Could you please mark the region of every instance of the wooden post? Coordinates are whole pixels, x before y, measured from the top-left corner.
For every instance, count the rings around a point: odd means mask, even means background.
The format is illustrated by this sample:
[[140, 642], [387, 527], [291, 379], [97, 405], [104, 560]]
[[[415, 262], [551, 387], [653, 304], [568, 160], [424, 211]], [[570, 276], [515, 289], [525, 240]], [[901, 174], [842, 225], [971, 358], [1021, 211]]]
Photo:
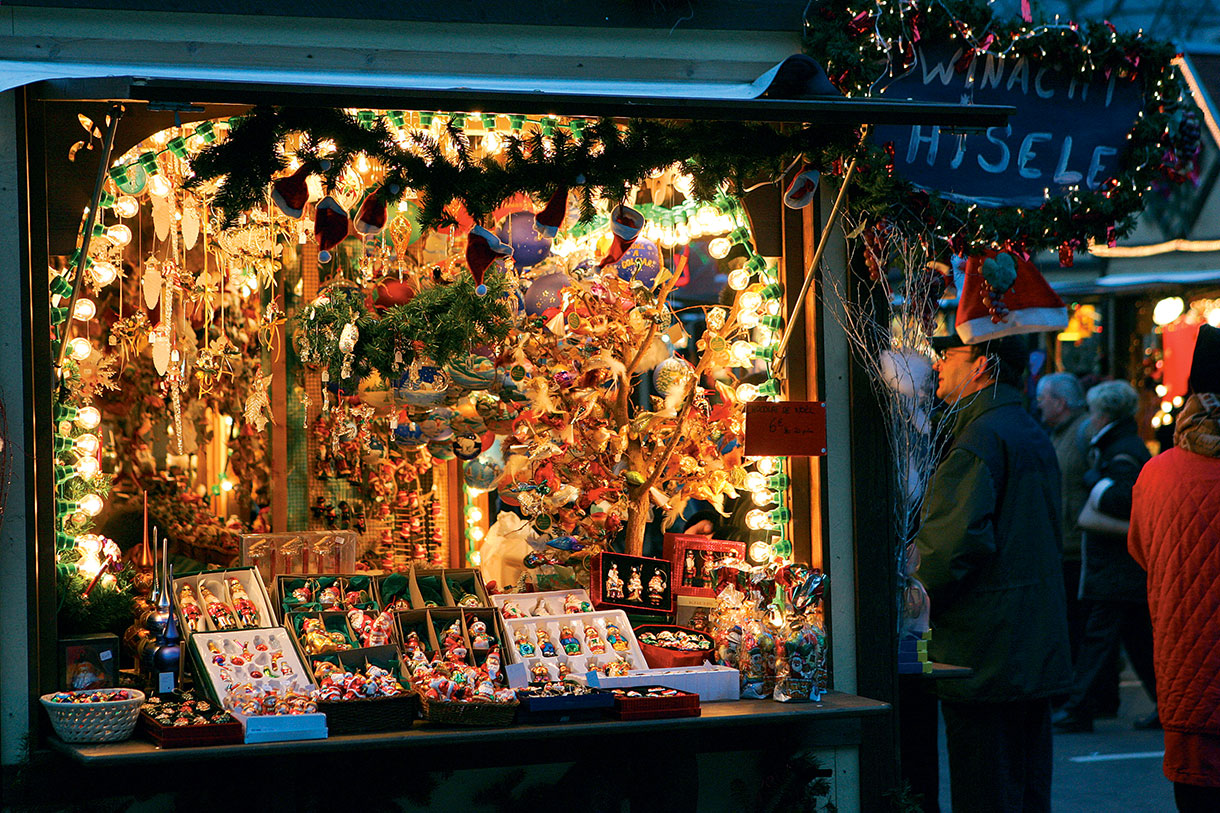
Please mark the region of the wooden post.
[[[272, 376], [270, 402], [273, 423], [270, 427], [271, 469], [270, 491], [272, 528], [273, 532], [286, 532], [288, 528], [288, 500], [287, 485], [288, 463], [288, 419], [287, 396], [289, 386], [287, 370], [288, 343], [288, 333], [286, 325], [272, 329], [278, 334], [271, 340], [277, 351], [265, 355], [265, 363], [269, 363]], [[277, 305], [280, 313], [284, 313], [285, 305], [282, 281], [272, 294], [271, 301]]]

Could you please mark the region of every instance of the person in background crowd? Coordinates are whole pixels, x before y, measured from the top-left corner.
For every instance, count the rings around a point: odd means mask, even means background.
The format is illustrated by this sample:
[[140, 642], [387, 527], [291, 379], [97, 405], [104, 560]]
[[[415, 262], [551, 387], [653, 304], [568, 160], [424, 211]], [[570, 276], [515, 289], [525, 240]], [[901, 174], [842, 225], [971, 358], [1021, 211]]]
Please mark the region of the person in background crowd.
[[[1121, 640], [1133, 668], [1155, 703], [1155, 681], [1152, 665], [1152, 641], [1144, 573], [1127, 551], [1125, 532], [1110, 532], [1086, 528], [1083, 535], [1083, 570], [1080, 598], [1091, 603], [1069, 698], [1054, 720], [1055, 728], [1070, 733], [1093, 731], [1093, 692], [1100, 675], [1115, 656]], [[1108, 381], [1093, 387], [1087, 394], [1092, 432], [1089, 450], [1090, 467], [1085, 482], [1091, 490], [1105, 479], [1097, 501], [1097, 511], [1124, 527], [1131, 513], [1131, 490], [1140, 471], [1150, 454], [1138, 434], [1134, 419], [1139, 397], [1133, 387], [1125, 381]], [[1156, 713], [1135, 723], [1136, 728], [1156, 728]]]
[[1152, 623], [1159, 712], [1164, 733], [1164, 774], [1174, 783], [1177, 808], [1184, 813], [1211, 813], [1220, 809], [1220, 556], [1220, 330], [1204, 324], [1197, 339], [1189, 381], [1191, 393], [1176, 423], [1174, 447], [1148, 462], [1135, 484], [1128, 547], [1135, 561], [1147, 571], [1147, 590]]
[[1061, 559], [1059, 470], [1050, 440], [1023, 406], [1020, 387], [1026, 359], [1024, 339], [1013, 336], [967, 347], [954, 337], [939, 346], [937, 396], [956, 410], [952, 445], [930, 484], [916, 541], [921, 561], [916, 574], [929, 593], [933, 631], [929, 646], [930, 660], [970, 667], [974, 672], [965, 679], [936, 681], [935, 690], [942, 702], [948, 749], [953, 810], [967, 811], [1050, 811], [1052, 766], [1050, 697], [1067, 691], [1071, 677]]
[[[1073, 665], [1077, 662], [1089, 606], [1079, 599], [1081, 568], [1082, 531], [1077, 520], [1090, 492], [1084, 480], [1088, 469], [1087, 457], [1090, 419], [1083, 388], [1076, 376], [1070, 373], [1061, 372], [1047, 375], [1038, 380], [1036, 399], [1043, 422], [1049, 430], [1062, 476], [1062, 504], [1061, 525], [1063, 541], [1063, 568], [1070, 648]], [[1106, 666], [1095, 685], [1097, 716], [1111, 716], [1117, 713], [1119, 702], [1118, 684], [1119, 678], [1118, 658], [1114, 657]]]

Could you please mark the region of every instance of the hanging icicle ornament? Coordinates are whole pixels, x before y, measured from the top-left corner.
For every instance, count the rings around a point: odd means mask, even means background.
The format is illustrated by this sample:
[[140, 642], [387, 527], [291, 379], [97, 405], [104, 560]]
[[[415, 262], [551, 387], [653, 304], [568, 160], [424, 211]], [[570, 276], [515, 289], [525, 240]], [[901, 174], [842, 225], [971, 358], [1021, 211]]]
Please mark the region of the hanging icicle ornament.
[[339, 349], [343, 356], [341, 372], [341, 380], [351, 379], [352, 374], [352, 367], [355, 349], [359, 338], [359, 330], [354, 322], [349, 322], [342, 330], [338, 343]]

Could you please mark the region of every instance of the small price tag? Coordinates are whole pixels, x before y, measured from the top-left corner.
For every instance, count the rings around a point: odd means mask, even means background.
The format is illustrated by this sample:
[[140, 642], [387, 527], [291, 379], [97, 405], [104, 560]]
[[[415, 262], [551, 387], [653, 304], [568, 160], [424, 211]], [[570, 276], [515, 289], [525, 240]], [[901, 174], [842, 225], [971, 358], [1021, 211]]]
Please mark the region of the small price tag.
[[110, 650], [104, 650], [100, 652], [99, 657], [101, 661], [106, 661], [112, 659], [113, 655]]
[[173, 691], [175, 687], [175, 677], [173, 672], [163, 672], [158, 674], [158, 689], [159, 693], [168, 693]]

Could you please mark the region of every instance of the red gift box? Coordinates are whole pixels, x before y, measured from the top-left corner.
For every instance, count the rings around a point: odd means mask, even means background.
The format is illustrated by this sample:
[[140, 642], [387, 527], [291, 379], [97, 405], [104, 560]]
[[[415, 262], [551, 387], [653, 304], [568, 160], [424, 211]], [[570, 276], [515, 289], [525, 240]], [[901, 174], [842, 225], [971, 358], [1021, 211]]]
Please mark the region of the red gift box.
[[672, 586], [674, 596], [697, 596], [714, 598], [716, 594], [711, 570], [725, 557], [730, 555], [736, 559], [744, 561], [746, 556], [746, 545], [742, 542], [714, 539], [702, 536], [667, 533], [664, 537], [663, 545], [664, 557], [670, 561], [675, 580]]
[[642, 634], [650, 631], [656, 633], [666, 630], [675, 632], [680, 631], [699, 636], [711, 641], [711, 635], [690, 628], [674, 625], [650, 625], [644, 624], [634, 628], [642, 652], [649, 666], [653, 669], [693, 666], [698, 666], [713, 659], [713, 649], [699, 650], [683, 650], [648, 644], [639, 639]]
[[[656, 686], [642, 686], [629, 689], [614, 689], [615, 705], [611, 715], [620, 720], [639, 720], [691, 717], [701, 716], [700, 699], [698, 694]], [[667, 693], [661, 696], [649, 695], [649, 691], [662, 691]], [[631, 692], [639, 693], [639, 696], [627, 696]]]

